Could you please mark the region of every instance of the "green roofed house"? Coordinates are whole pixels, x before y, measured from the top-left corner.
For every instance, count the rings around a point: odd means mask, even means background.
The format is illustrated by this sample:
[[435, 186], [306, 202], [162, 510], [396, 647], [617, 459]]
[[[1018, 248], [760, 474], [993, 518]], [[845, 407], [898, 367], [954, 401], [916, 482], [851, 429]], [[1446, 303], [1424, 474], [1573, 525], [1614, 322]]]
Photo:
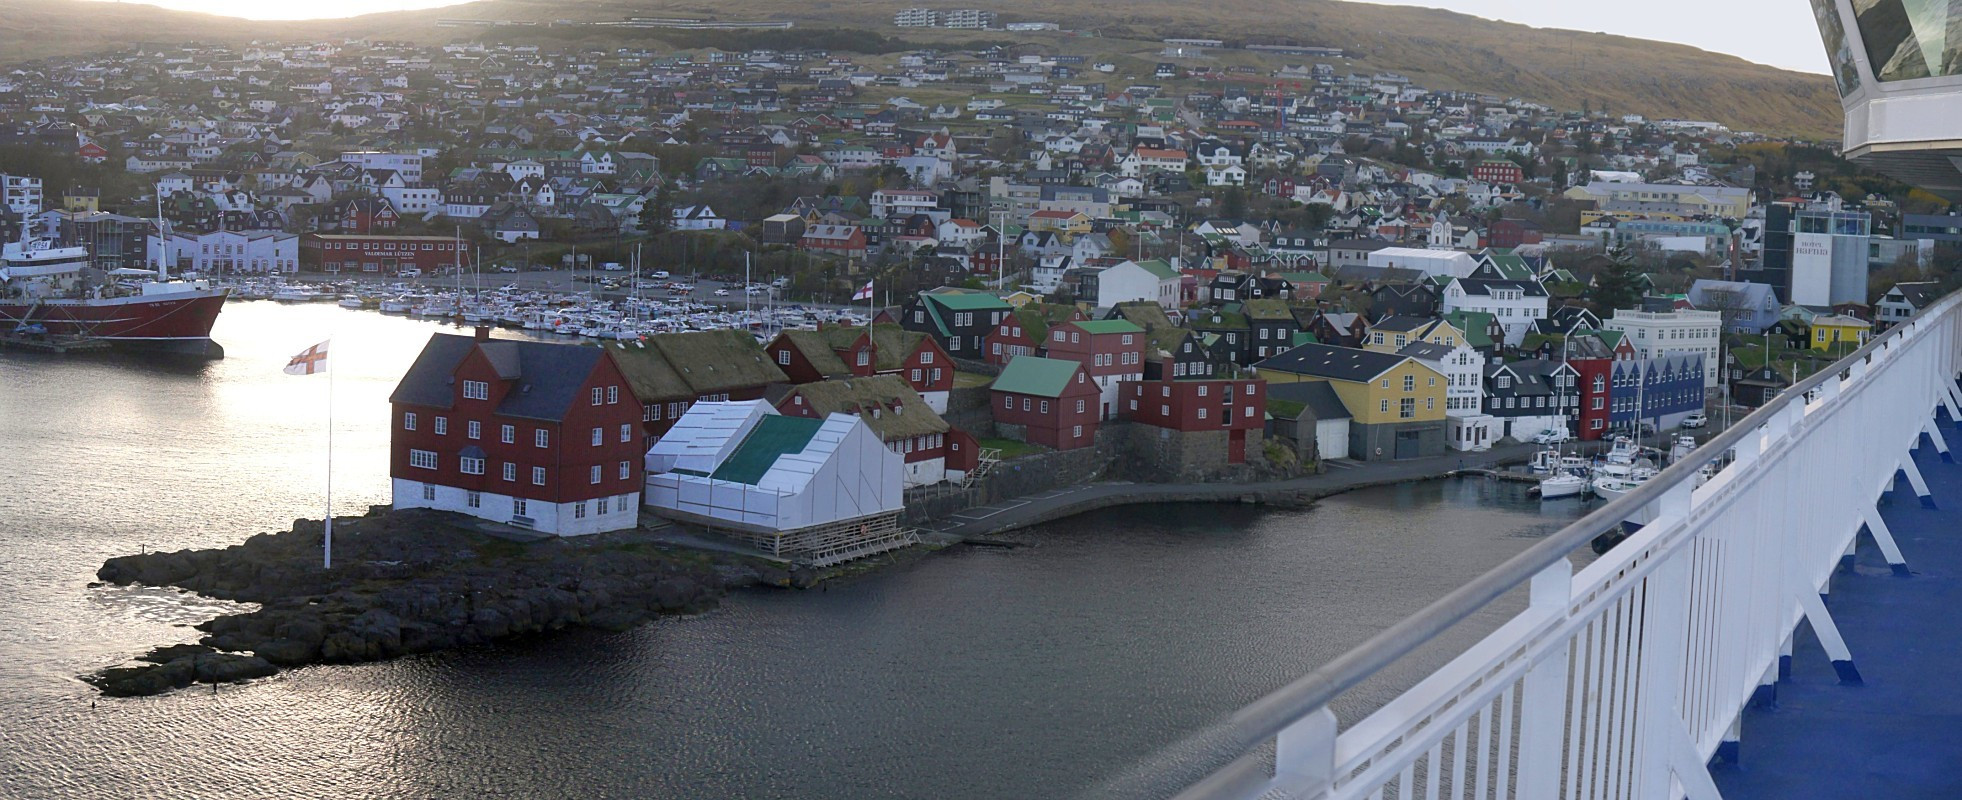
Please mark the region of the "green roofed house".
[[1504, 329], [1493, 313], [1459, 310], [1443, 314], [1442, 319], [1463, 334], [1467, 344], [1483, 353], [1489, 358], [1495, 354], [1504, 340]]
[[1100, 416], [1100, 389], [1080, 362], [1023, 355], [1010, 361], [991, 386], [992, 413], [998, 432], [1007, 437], [1063, 450], [1093, 445]]
[[896, 523], [903, 508], [903, 457], [886, 446], [862, 417], [839, 413], [819, 418], [781, 415], [764, 400], [697, 403], [647, 452], [645, 505], [656, 514], [699, 526], [759, 550], [767, 557], [825, 566], [902, 547], [918, 539]]
[[1015, 310], [1009, 303], [993, 295], [977, 293], [923, 292], [901, 308], [899, 323], [906, 330], [924, 333], [934, 338], [949, 355], [955, 358], [979, 361], [983, 359], [986, 336]]

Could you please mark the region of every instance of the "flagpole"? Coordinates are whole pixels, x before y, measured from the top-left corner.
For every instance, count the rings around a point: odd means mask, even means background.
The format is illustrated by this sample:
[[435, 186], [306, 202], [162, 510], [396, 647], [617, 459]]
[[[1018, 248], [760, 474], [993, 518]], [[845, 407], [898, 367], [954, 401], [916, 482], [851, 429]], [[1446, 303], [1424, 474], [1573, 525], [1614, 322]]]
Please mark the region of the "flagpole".
[[[332, 504], [333, 428], [334, 371], [331, 363], [327, 363], [329, 385], [327, 405], [327, 469], [326, 492], [326, 513], [324, 521], [323, 569], [332, 569], [332, 527], [333, 521]], [[331, 336], [328, 349], [331, 353]]]

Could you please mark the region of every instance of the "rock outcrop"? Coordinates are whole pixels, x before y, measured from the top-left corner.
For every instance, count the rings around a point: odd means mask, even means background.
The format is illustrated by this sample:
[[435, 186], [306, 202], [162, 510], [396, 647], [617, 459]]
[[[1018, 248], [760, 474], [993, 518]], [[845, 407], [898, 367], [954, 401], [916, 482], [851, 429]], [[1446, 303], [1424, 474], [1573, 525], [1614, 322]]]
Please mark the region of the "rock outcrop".
[[693, 552], [667, 549], [633, 532], [522, 543], [489, 537], [458, 525], [450, 514], [415, 510], [335, 520], [335, 566], [329, 571], [320, 565], [321, 521], [297, 519], [291, 531], [257, 535], [225, 549], [144, 554], [109, 559], [96, 574], [104, 582], [179, 587], [211, 597], [260, 604], [259, 610], [219, 617], [200, 625], [202, 644], [161, 648], [142, 658], [150, 665], [107, 669], [86, 678], [110, 695], [152, 694], [201, 682], [221, 682], [261, 677], [281, 666], [378, 660], [576, 626], [622, 631], [663, 614], [696, 612], [713, 606], [728, 587], [748, 585], [809, 586], [813, 576], [731, 556], [718, 560]]

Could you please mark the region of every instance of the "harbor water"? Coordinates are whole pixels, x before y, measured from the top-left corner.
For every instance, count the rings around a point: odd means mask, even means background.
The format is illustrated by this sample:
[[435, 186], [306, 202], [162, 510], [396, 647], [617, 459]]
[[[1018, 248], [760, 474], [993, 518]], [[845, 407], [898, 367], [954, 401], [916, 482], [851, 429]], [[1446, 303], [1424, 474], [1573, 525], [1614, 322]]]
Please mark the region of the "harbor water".
[[[196, 364], [0, 353], [0, 702], [0, 798], [453, 798], [1037, 798], [1117, 795], [1136, 766], [1520, 551], [1580, 514], [1578, 501], [1539, 504], [1521, 486], [1484, 480], [1437, 481], [1353, 492], [1300, 512], [1209, 506], [1114, 509], [1015, 533], [1016, 549], [955, 548], [891, 565], [817, 591], [743, 591], [702, 616], [666, 619], [626, 633], [568, 632], [383, 663], [302, 668], [254, 683], [132, 699], [101, 699], [75, 676], [129, 659], [155, 645], [196, 640], [191, 627], [226, 605], [165, 589], [88, 586], [103, 559], [142, 550], [219, 547], [323, 512], [329, 377], [282, 375], [285, 359], [332, 335], [335, 511], [353, 515], [386, 500], [387, 394], [437, 324], [319, 305], [230, 304], [213, 332], [229, 357]], [[1369, 685], [1344, 700], [1351, 720], [1394, 687]], [[1440, 644], [1461, 647], [1499, 618], [1489, 611]], [[1423, 662], [1381, 678], [1413, 681]]]

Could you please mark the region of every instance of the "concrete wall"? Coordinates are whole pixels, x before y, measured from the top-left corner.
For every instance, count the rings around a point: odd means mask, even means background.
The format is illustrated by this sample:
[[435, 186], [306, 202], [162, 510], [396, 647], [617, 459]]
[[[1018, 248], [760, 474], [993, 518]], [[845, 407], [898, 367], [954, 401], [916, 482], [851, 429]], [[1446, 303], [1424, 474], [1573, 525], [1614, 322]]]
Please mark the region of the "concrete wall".
[[1125, 478], [1143, 482], [1209, 482], [1250, 477], [1264, 465], [1264, 431], [1247, 430], [1244, 464], [1232, 464], [1228, 462], [1230, 432], [1222, 430], [1183, 433], [1164, 428], [1136, 424], [1120, 426], [1113, 431], [1122, 434], [1123, 449], [1118, 468]]
[[948, 397], [947, 410], [941, 414], [951, 426], [968, 432], [978, 438], [986, 438], [999, 436], [994, 423], [991, 391], [985, 387], [964, 387], [951, 390]]

